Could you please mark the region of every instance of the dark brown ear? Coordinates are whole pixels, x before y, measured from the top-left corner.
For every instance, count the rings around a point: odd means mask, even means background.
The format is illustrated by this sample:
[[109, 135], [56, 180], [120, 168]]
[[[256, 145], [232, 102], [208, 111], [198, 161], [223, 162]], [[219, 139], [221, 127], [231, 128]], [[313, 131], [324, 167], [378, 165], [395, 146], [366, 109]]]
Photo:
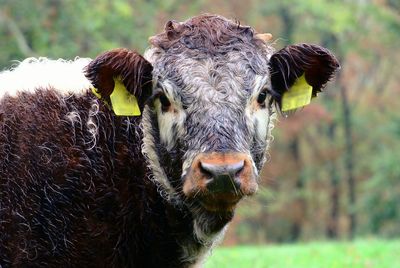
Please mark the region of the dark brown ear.
[[338, 61], [334, 55], [328, 50], [318, 45], [306, 44], [299, 44], [295, 45], [291, 45], [284, 48], [272, 55], [269, 65], [271, 75], [272, 91], [273, 96], [280, 106], [283, 94], [293, 85], [297, 78], [305, 74], [305, 78], [308, 84], [312, 86], [312, 96], [315, 97], [317, 93], [322, 91], [328, 81], [333, 78], [335, 72], [340, 66]]
[[119, 77], [127, 90], [137, 98], [140, 108], [142, 109], [147, 98], [151, 95], [152, 79], [152, 65], [139, 54], [137, 52], [122, 48], [115, 49], [105, 52], [96, 57], [85, 69], [85, 75], [91, 82], [101, 96], [103, 98], [108, 101], [111, 94], [113, 92], [115, 83], [113, 79]]

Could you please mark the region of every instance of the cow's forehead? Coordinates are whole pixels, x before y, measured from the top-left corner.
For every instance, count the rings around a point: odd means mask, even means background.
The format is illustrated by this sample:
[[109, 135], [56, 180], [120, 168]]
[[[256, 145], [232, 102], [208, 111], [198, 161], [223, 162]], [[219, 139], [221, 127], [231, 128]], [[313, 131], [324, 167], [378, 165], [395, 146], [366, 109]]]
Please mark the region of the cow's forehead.
[[240, 51], [233, 50], [227, 53], [216, 55], [208, 55], [199, 51], [185, 51], [181, 53], [173, 54], [161, 51], [157, 48], [151, 48], [146, 52], [145, 56], [153, 65], [153, 74], [156, 80], [169, 86], [174, 90], [181, 94], [193, 95], [193, 93], [201, 91], [206, 91], [212, 95], [218, 96], [229, 95], [247, 96], [257, 87], [263, 78], [268, 76], [268, 66], [269, 52], [261, 49], [253, 49], [251, 53], [244, 50]]
[[226, 89], [225, 83], [229, 80], [230, 84], [249, 89], [253, 86], [255, 76], [268, 76], [268, 61], [273, 52], [272, 46], [257, 37], [255, 29], [219, 16], [206, 14], [183, 22], [168, 21], [166, 25], [164, 31], [150, 38], [151, 47], [144, 56], [153, 65], [155, 78], [168, 79], [173, 80], [179, 87], [192, 84], [196, 87], [202, 87], [204, 83], [209, 84], [218, 91]]

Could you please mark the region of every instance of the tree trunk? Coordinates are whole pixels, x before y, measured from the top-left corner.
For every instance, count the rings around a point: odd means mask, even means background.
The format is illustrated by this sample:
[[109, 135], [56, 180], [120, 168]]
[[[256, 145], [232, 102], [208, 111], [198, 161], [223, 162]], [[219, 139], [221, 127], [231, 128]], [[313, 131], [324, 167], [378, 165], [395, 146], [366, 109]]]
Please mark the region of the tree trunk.
[[297, 241], [300, 237], [302, 229], [302, 223], [304, 222], [305, 208], [306, 204], [304, 199], [302, 196], [304, 189], [304, 182], [302, 174], [302, 166], [300, 148], [300, 144], [299, 137], [297, 134], [293, 139], [290, 144], [290, 149], [291, 153], [295, 166], [295, 171], [297, 175], [295, 185], [295, 195], [298, 195], [294, 200], [294, 204], [291, 206], [293, 210], [292, 220], [293, 220], [290, 230], [291, 235], [290, 236], [290, 241]]
[[[343, 125], [344, 129], [345, 149], [345, 169], [347, 180], [346, 178], [348, 189], [348, 211], [347, 215], [349, 220], [349, 226], [348, 235], [350, 239], [353, 239], [355, 235], [356, 225], [356, 213], [355, 209], [356, 201], [356, 195], [355, 191], [356, 187], [356, 184], [354, 176], [354, 153], [352, 131], [352, 111], [348, 100], [347, 87], [345, 86], [345, 82], [341, 80], [341, 73], [339, 72], [337, 76], [337, 81], [336, 85], [340, 88], [340, 94], [342, 105]], [[335, 48], [339, 61], [339, 62], [343, 62], [344, 56], [344, 52], [342, 52], [339, 46], [338, 47], [339, 42], [338, 38], [332, 34], [328, 34], [323, 37], [322, 41], [322, 45], [329, 47]]]
[[345, 142], [346, 147], [345, 150], [345, 168], [347, 177], [348, 191], [348, 207], [349, 229], [349, 238], [353, 239], [355, 235], [356, 225], [356, 214], [355, 210], [356, 200], [356, 196], [355, 192], [356, 184], [354, 176], [354, 152], [353, 145], [352, 132], [351, 109], [349, 104], [346, 86], [338, 79], [341, 83], [340, 84], [340, 92], [341, 94], [343, 118]]
[[[339, 187], [339, 178], [337, 170], [338, 169], [336, 161], [332, 158], [329, 165], [330, 183], [331, 188], [330, 195], [330, 212], [327, 227], [327, 237], [333, 239], [337, 239], [338, 235], [339, 210], [339, 200], [340, 196]], [[330, 125], [328, 129], [328, 137], [332, 142], [335, 138], [336, 126], [336, 122], [333, 121]]]
[[293, 17], [290, 13], [290, 10], [284, 6], [282, 6], [279, 10], [279, 15], [281, 16], [283, 23], [282, 36], [285, 36], [285, 38], [288, 44], [290, 44], [293, 42], [292, 38], [294, 30], [294, 15]]

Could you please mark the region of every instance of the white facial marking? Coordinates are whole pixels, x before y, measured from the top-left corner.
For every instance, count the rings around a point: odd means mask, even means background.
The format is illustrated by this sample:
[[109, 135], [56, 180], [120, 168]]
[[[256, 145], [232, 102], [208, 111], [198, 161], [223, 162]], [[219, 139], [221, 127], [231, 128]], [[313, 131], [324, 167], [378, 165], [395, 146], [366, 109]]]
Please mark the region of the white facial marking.
[[[271, 116], [268, 108], [262, 108], [258, 106], [257, 101], [258, 96], [265, 86], [269, 86], [268, 78], [265, 76], [256, 76], [254, 83], [254, 91], [248, 102], [247, 106], [246, 111], [247, 116], [251, 119], [255, 128], [256, 134], [260, 140], [266, 141], [268, 137], [269, 132], [270, 118]], [[268, 99], [265, 101], [268, 102]]]
[[77, 58], [74, 60], [62, 60], [64, 59], [53, 60], [45, 58], [28, 58], [18, 64], [9, 70], [4, 71], [0, 73], [0, 99], [5, 95], [16, 96], [18, 92], [24, 91], [33, 92], [38, 89], [52, 87], [56, 90], [64, 95], [72, 93], [75, 94], [81, 94], [87, 91], [92, 85], [83, 73], [83, 68], [92, 60], [88, 58]]
[[260, 109], [256, 110], [253, 115], [254, 118], [257, 122], [256, 128], [256, 132], [260, 140], [265, 140], [267, 139], [269, 120], [270, 122], [270, 116], [268, 110]]
[[[184, 134], [184, 123], [186, 118], [186, 114], [183, 110], [181, 103], [173, 93], [173, 87], [168, 81], [164, 81], [163, 84], [165, 94], [171, 102], [171, 109], [168, 111], [162, 112], [161, 104], [159, 100], [156, 101], [155, 104], [157, 111], [157, 117], [160, 135], [161, 142], [166, 146], [167, 150], [171, 150], [175, 144], [178, 137], [182, 137]], [[177, 130], [174, 133], [174, 127]]]

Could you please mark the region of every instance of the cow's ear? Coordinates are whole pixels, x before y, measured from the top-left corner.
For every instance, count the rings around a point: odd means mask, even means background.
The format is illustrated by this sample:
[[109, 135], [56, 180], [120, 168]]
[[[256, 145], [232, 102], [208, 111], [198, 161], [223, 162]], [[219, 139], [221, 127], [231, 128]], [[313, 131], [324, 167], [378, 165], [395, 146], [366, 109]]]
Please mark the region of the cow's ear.
[[269, 65], [271, 77], [272, 91], [273, 98], [279, 105], [282, 111], [292, 110], [306, 105], [310, 101], [311, 97], [315, 97], [317, 93], [322, 91], [328, 82], [334, 75], [340, 66], [338, 61], [334, 55], [328, 50], [318, 45], [306, 44], [289, 45], [272, 55]]
[[139, 115], [147, 99], [151, 95], [152, 83], [152, 65], [138, 53], [127, 49], [119, 48], [102, 53], [89, 63], [85, 70], [85, 75], [91, 82], [94, 87], [93, 93], [110, 105], [116, 114], [125, 116]]

